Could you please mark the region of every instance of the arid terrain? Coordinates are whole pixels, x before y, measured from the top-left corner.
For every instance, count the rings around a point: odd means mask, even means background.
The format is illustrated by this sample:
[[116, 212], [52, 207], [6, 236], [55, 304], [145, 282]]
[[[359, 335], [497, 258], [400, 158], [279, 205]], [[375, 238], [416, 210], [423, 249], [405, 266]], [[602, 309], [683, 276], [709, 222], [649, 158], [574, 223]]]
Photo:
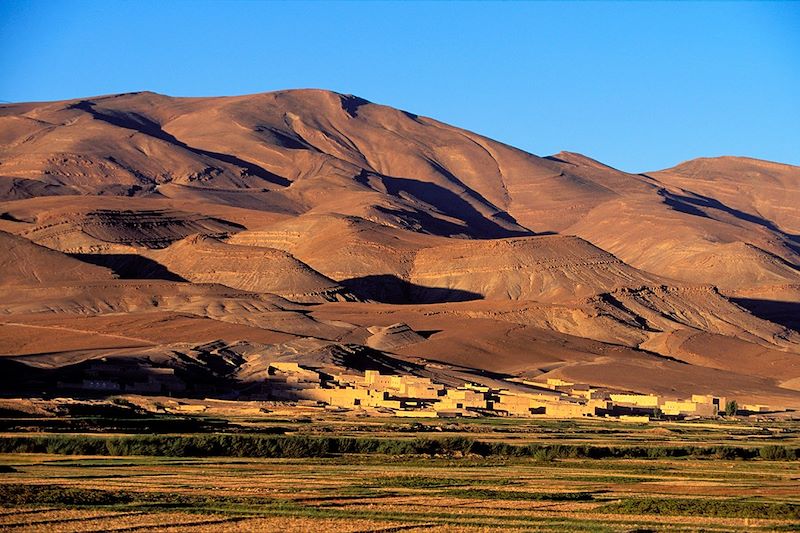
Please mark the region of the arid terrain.
[[[269, 361], [297, 362], [338, 371], [388, 370], [450, 379], [557, 378], [625, 391], [670, 395], [713, 394], [787, 410], [800, 408], [800, 167], [731, 156], [693, 160], [665, 170], [630, 175], [574, 152], [539, 157], [456, 127], [355, 97], [319, 90], [293, 90], [236, 97], [178, 98], [145, 92], [55, 102], [0, 105], [0, 378], [5, 396], [53, 395], [87, 379], [87, 369], [146, 375], [173, 368], [174, 380], [160, 384], [157, 394], [231, 398], [264, 378]], [[88, 379], [96, 394], [115, 391]]]

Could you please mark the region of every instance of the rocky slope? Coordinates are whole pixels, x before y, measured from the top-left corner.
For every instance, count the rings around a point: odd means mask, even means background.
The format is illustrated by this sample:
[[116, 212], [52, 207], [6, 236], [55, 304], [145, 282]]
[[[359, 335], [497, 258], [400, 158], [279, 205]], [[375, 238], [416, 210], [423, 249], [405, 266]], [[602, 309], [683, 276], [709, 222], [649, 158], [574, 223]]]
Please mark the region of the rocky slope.
[[[794, 384], [800, 378], [798, 325], [800, 284], [800, 169], [786, 165], [735, 157], [694, 160], [666, 170], [634, 176], [573, 152], [540, 157], [431, 119], [328, 91], [304, 90], [219, 98], [176, 98], [144, 92], [43, 103], [0, 105], [0, 348], [18, 363], [57, 367], [103, 356], [152, 357], [180, 352], [211, 362], [229, 352], [180, 346], [258, 346], [258, 353], [278, 355], [311, 346], [332, 367], [356, 353], [378, 362], [382, 351], [407, 361], [431, 360], [466, 368], [528, 376], [547, 373], [633, 390], [733, 393], [800, 406]], [[258, 365], [265, 362], [249, 349], [224, 364]]]
[[288, 253], [273, 248], [228, 244], [207, 236], [196, 235], [177, 242], [163, 250], [147, 252], [147, 256], [170, 271], [193, 283], [217, 283], [251, 292], [276, 294], [298, 302], [310, 303], [323, 301], [352, 300], [356, 298], [334, 281], [317, 272]]

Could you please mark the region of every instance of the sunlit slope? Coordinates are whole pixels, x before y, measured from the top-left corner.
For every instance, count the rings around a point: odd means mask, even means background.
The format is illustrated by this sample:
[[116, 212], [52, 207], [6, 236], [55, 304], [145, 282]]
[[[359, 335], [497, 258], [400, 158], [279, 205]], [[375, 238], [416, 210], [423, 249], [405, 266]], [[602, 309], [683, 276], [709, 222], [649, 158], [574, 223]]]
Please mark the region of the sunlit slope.
[[[796, 394], [800, 276], [798, 167], [742, 158], [699, 159], [659, 172], [631, 175], [574, 152], [541, 157], [426, 117], [327, 91], [297, 90], [234, 97], [176, 98], [145, 92], [55, 102], [0, 105], [0, 232], [3, 244], [0, 309], [3, 353], [28, 364], [58, 367], [107, 355], [180, 361], [176, 353], [201, 359], [222, 384], [272, 358], [308, 348], [332, 367], [368, 353], [374, 362], [390, 356], [523, 376], [546, 374], [636, 390], [698, 392], [716, 387], [751, 398], [786, 400]], [[216, 358], [225, 359], [226, 374], [214, 371]]]
[[163, 250], [149, 252], [147, 256], [183, 278], [196, 283], [217, 283], [252, 292], [274, 293], [299, 302], [327, 301], [341, 299], [354, 299], [342, 287], [284, 251], [266, 247], [241, 246], [222, 242], [213, 238], [196, 235], [175, 243]]
[[21, 286], [60, 281], [90, 281], [114, 278], [112, 272], [107, 269], [85, 263], [53, 250], [36, 244], [24, 238], [0, 231], [0, 285], [7, 286]]

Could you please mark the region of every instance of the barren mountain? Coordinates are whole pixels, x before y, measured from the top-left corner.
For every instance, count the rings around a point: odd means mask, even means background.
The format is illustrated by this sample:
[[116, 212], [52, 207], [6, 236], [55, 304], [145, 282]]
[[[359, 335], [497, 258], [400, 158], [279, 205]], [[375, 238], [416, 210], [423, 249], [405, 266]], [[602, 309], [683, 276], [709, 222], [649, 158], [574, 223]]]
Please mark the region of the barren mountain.
[[477, 373], [562, 376], [621, 389], [678, 393], [709, 392], [800, 408], [796, 384], [800, 375], [800, 209], [800, 168], [733, 157], [695, 160], [661, 171], [630, 175], [573, 152], [540, 157], [432, 119], [328, 91], [298, 90], [235, 97], [177, 98], [144, 92], [54, 102], [0, 105], [0, 349], [17, 364], [75, 371], [83, 361], [106, 357], [161, 361], [205, 370], [222, 387], [258, 373], [268, 357], [317, 358], [327, 366], [414, 368], [427, 361]]

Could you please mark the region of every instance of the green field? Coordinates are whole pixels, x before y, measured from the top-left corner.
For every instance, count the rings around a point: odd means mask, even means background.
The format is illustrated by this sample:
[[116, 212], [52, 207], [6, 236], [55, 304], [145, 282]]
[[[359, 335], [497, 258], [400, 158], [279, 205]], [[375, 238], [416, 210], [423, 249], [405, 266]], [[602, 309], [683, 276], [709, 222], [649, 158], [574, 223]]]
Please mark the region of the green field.
[[800, 463], [772, 461], [688, 460], [569, 460], [540, 461], [517, 458], [460, 458], [362, 455], [299, 459], [169, 458], [159, 457], [69, 457], [39, 454], [8, 454], [0, 456], [0, 463], [14, 470], [4, 474], [0, 494], [5, 508], [0, 519], [0, 529], [7, 531], [92, 531], [128, 527], [158, 530], [198, 529], [205, 531], [269, 529], [273, 527], [301, 531], [321, 526], [330, 531], [371, 531], [389, 528], [479, 531], [485, 529], [574, 531], [687, 530], [723, 531], [740, 530], [791, 530], [800, 523]]
[[800, 531], [800, 497], [799, 424], [791, 421], [704, 423], [626, 424], [609, 421], [496, 420], [452, 421], [345, 420], [328, 418], [317, 420], [228, 421], [227, 431], [176, 434], [32, 433], [8, 432], [0, 436], [0, 530], [9, 531], [347, 531]]

